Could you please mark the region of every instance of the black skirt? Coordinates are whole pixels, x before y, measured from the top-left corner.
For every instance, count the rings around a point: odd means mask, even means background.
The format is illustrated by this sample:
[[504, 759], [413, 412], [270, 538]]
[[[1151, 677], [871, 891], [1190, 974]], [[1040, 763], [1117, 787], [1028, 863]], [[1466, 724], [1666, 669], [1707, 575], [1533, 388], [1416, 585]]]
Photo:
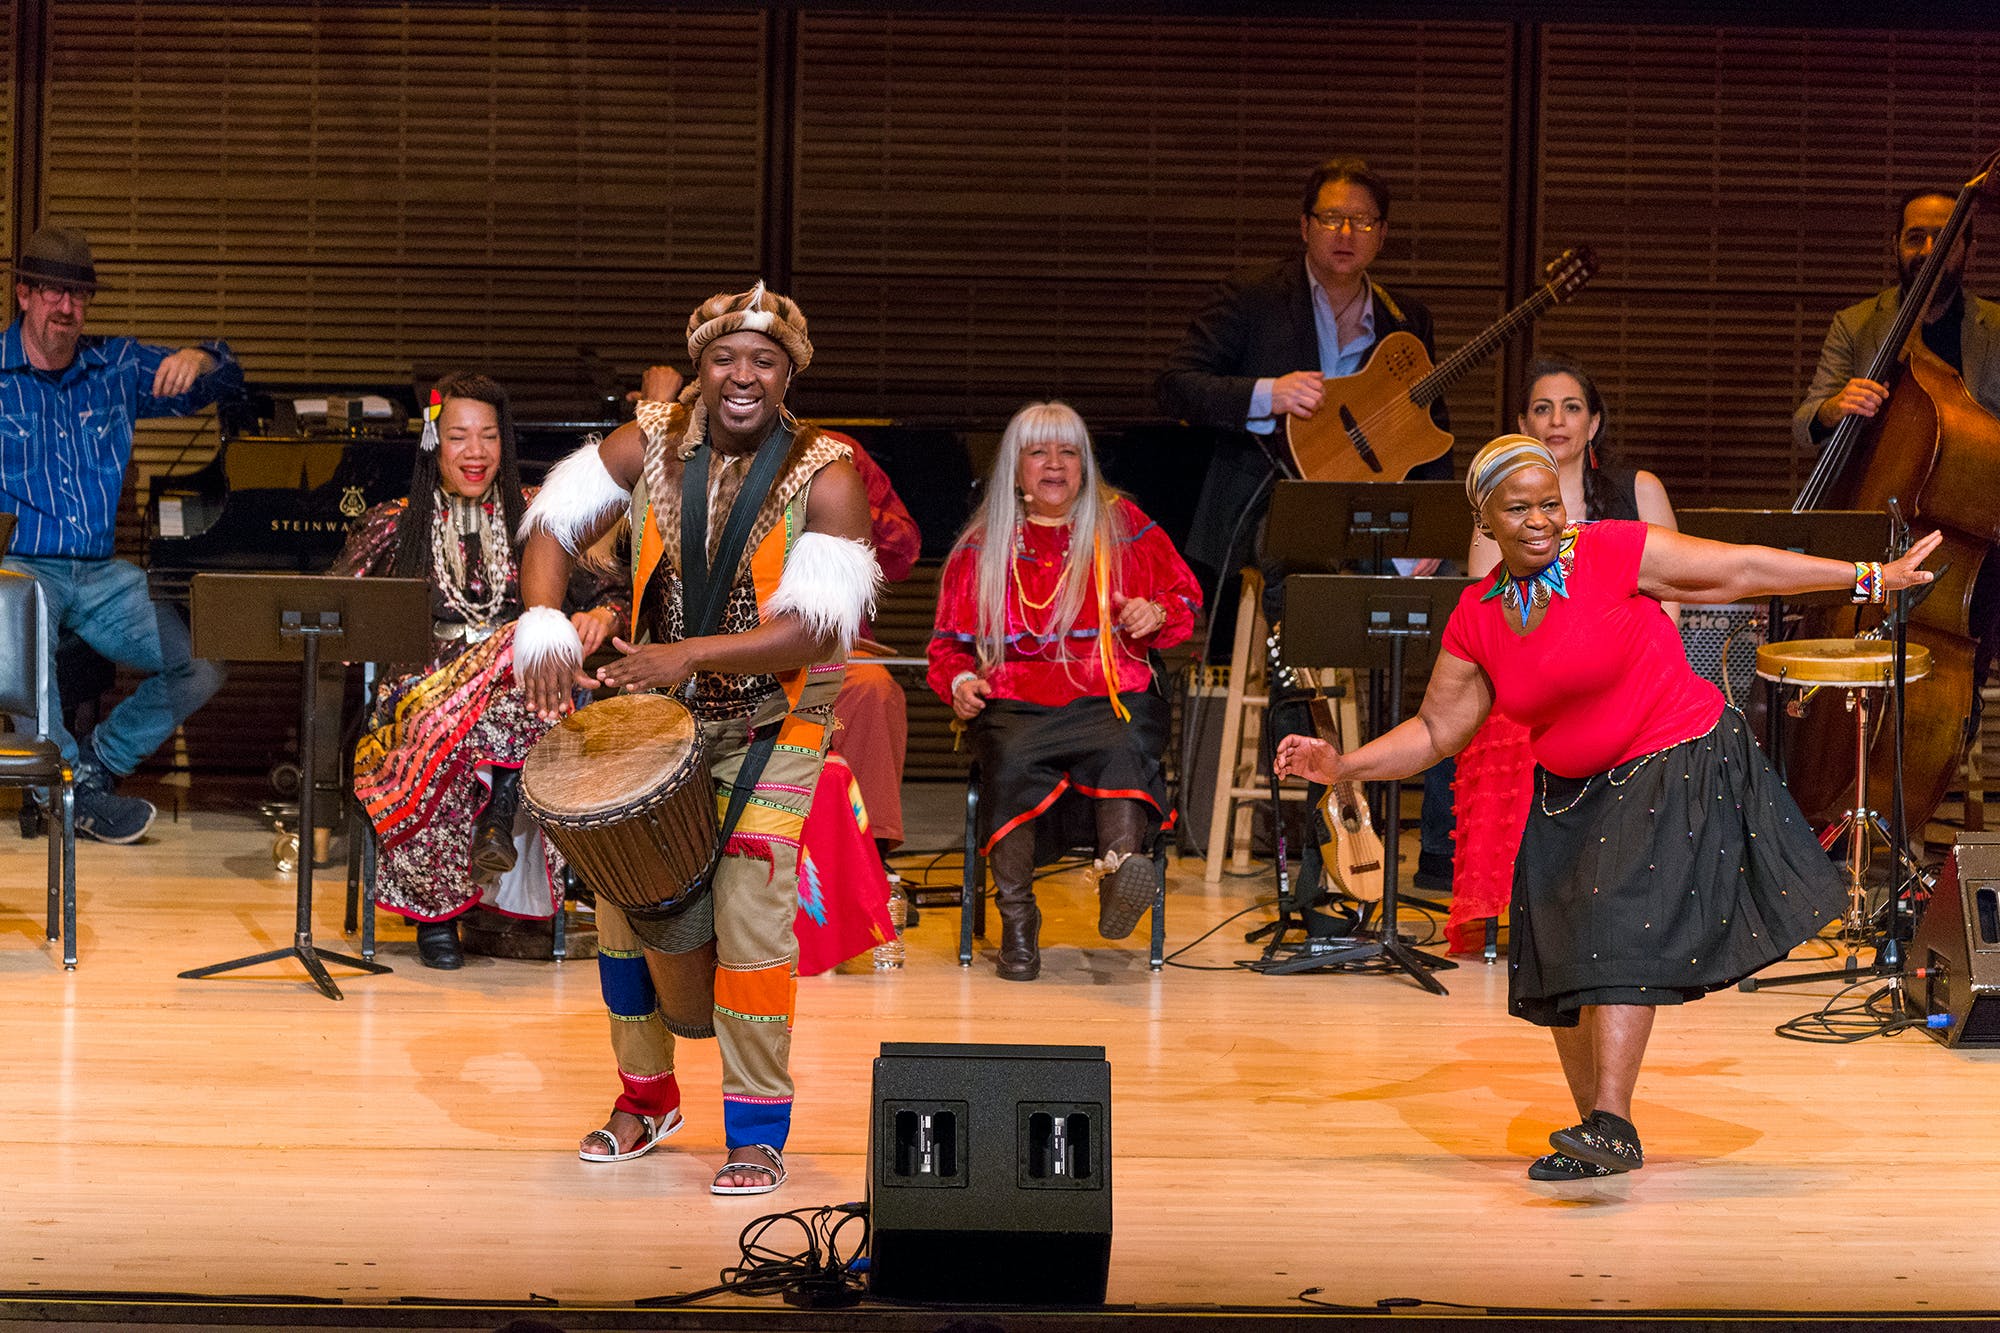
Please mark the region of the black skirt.
[[1157, 690], [1122, 694], [1131, 716], [1129, 723], [1116, 717], [1106, 696], [1083, 697], [1059, 708], [1008, 700], [991, 700], [968, 728], [980, 769], [981, 822], [986, 832], [985, 848], [1011, 828], [1046, 811], [1065, 790], [1075, 790], [1088, 797], [1138, 799], [1163, 818], [1167, 805], [1163, 760], [1170, 724], [1170, 706]]
[[1604, 1004], [1678, 1004], [1732, 984], [1781, 958], [1842, 913], [1846, 892], [1839, 873], [1736, 712], [1728, 709], [1706, 735], [1580, 781], [1538, 769], [1512, 890], [1509, 1001], [1511, 1013], [1542, 1026], [1574, 1026], [1581, 1006]]

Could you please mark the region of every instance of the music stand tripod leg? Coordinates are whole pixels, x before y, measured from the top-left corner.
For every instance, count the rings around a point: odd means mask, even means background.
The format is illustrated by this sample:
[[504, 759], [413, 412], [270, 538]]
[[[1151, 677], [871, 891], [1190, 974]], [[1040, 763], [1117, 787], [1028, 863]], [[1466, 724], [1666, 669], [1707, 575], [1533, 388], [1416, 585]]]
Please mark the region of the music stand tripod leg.
[[318, 641], [322, 633], [340, 634], [339, 628], [301, 624], [296, 632], [303, 640], [300, 728], [300, 770], [302, 775], [298, 817], [301, 831], [295, 911], [294, 943], [288, 947], [179, 973], [182, 979], [200, 979], [289, 957], [300, 960], [316, 990], [335, 1001], [345, 998], [324, 967], [323, 959], [373, 974], [390, 973], [390, 967], [336, 953], [317, 951], [312, 941], [313, 819], [316, 726], [315, 686], [317, 681]]

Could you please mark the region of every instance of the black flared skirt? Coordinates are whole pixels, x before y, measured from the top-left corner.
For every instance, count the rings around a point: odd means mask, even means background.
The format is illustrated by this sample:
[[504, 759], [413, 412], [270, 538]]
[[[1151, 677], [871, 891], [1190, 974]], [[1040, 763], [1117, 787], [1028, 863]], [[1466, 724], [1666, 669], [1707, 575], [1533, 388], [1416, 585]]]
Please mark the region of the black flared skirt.
[[1602, 1004], [1678, 1004], [1728, 986], [1785, 956], [1843, 910], [1845, 892], [1838, 872], [1736, 711], [1726, 709], [1714, 728], [1700, 737], [1580, 781], [1538, 769], [1512, 890], [1509, 1001], [1511, 1013], [1543, 1026], [1572, 1026], [1582, 1006]]
[[1129, 722], [1115, 716], [1107, 697], [1091, 695], [1057, 708], [1009, 700], [990, 701], [969, 727], [981, 774], [982, 823], [987, 831], [986, 848], [1012, 828], [1045, 812], [1066, 789], [1089, 797], [1139, 800], [1163, 818], [1168, 807], [1163, 762], [1170, 724], [1170, 706], [1158, 692], [1150, 690], [1122, 695], [1131, 717]]

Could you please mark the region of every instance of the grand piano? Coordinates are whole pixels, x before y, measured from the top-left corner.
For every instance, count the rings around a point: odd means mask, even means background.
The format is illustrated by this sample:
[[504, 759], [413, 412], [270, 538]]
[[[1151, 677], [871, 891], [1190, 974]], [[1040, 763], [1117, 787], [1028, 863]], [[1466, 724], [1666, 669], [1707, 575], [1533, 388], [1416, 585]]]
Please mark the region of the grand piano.
[[[146, 505], [147, 567], [155, 595], [185, 603], [190, 578], [199, 571], [320, 572], [337, 557], [352, 521], [372, 506], [406, 495], [420, 429], [415, 390], [410, 386], [258, 385], [218, 408], [219, 445], [209, 463], [189, 471], [169, 471], [153, 478]], [[516, 435], [524, 480], [531, 482], [589, 433], [615, 428], [622, 405], [608, 386], [565, 384], [515, 399]]]

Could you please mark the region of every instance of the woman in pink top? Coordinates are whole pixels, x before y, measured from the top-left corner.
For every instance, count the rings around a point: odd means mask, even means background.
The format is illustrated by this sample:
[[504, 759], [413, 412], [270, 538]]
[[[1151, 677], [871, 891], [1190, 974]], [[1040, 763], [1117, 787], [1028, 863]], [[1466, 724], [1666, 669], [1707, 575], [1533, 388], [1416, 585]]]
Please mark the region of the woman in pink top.
[[1630, 1102], [1657, 1005], [1694, 1000], [1780, 959], [1841, 910], [1838, 874], [1736, 714], [1690, 667], [1661, 601], [1711, 603], [1846, 588], [1864, 601], [1932, 579], [1919, 565], [1939, 542], [1934, 533], [1893, 564], [1841, 562], [1762, 547], [1712, 543], [1634, 521], [1569, 524], [1553, 455], [1532, 437], [1508, 435], [1491, 442], [1474, 460], [1466, 482], [1480, 528], [1501, 550], [1493, 580], [1469, 588], [1452, 615], [1420, 714], [1347, 756], [1309, 737], [1286, 737], [1278, 751], [1279, 770], [1321, 782], [1408, 776], [1461, 749], [1491, 709], [1525, 726], [1538, 768], [1513, 883], [1509, 1010], [1551, 1030], [1582, 1123], [1549, 1136], [1556, 1151], [1530, 1166], [1531, 1179], [1574, 1179], [1636, 1169], [1644, 1163]]

